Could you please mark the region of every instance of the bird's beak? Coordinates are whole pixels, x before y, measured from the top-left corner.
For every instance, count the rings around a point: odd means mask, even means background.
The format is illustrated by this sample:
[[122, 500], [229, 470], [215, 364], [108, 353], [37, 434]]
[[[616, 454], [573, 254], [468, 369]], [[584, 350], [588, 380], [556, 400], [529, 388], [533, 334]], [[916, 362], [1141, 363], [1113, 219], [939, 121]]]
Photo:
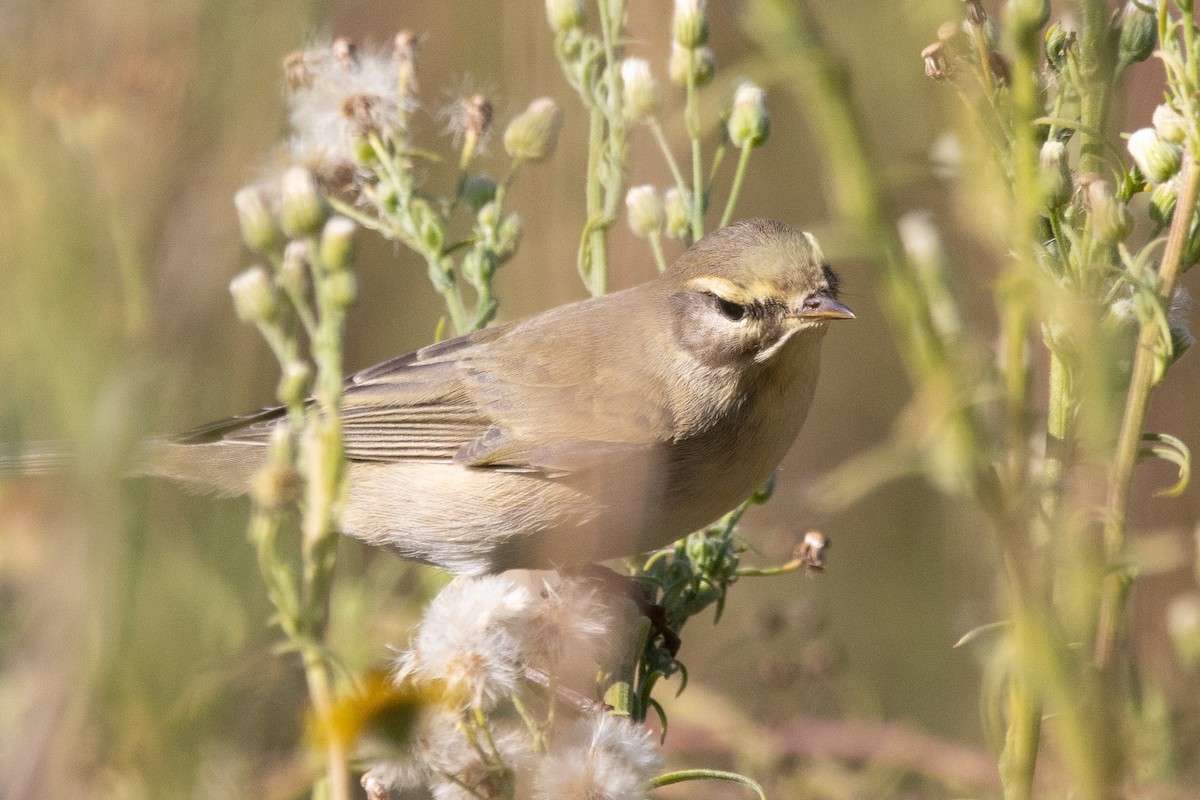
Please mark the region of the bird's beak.
[[855, 314], [826, 291], [819, 291], [805, 299], [793, 315], [804, 320], [822, 320], [855, 319]]

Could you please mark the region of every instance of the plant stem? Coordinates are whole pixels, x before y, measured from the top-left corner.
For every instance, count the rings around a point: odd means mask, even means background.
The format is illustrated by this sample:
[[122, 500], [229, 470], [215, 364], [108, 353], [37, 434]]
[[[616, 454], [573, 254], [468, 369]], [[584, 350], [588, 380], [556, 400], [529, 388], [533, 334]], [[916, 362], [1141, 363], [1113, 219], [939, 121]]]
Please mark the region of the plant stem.
[[651, 117], [646, 121], [656, 140], [673, 177], [677, 189], [682, 193], [687, 189], [687, 183], [673, 154], [660, 124], [656, 118]]
[[685, 123], [691, 144], [693, 197], [692, 208], [692, 241], [697, 241], [704, 236], [704, 225], [703, 218], [706, 202], [700, 135], [699, 108], [696, 80], [696, 50], [689, 50], [688, 57], [689, 61], [686, 91]]
[[656, 264], [660, 273], [665, 272], [667, 265], [664, 255], [661, 242], [661, 234], [657, 231], [653, 231], [648, 234], [648, 240], [654, 256]]
[[585, 198], [587, 218], [579, 260], [579, 271], [585, 285], [593, 296], [604, 294], [606, 255], [606, 239], [604, 230], [599, 225], [602, 209], [602, 191], [599, 172], [604, 136], [604, 115], [598, 107], [592, 106], [590, 110], [589, 143]]
[[726, 206], [718, 227], [724, 227], [729, 224], [738, 199], [749, 159], [751, 153], [753, 149], [752, 145], [747, 144], [742, 147]]
[[[1156, 364], [1155, 346], [1159, 343], [1160, 331], [1155, 324], [1143, 324], [1139, 334], [1123, 417], [1107, 485], [1104, 548], [1109, 570], [1116, 570], [1123, 555], [1129, 489], [1142, 435], [1150, 394], [1155, 382]], [[1170, 304], [1196, 206], [1197, 193], [1200, 188], [1200, 164], [1190, 149], [1186, 152], [1181, 175], [1178, 199], [1158, 273], [1159, 278], [1158, 297], [1166, 305]], [[1109, 573], [1102, 598], [1094, 658], [1095, 665], [1103, 668], [1110, 664], [1116, 647], [1117, 630], [1125, 593], [1124, 581], [1122, 575]]]
[[1113, 66], [1108, 21], [1108, 3], [1104, 0], [1082, 0], [1083, 24], [1080, 45], [1080, 121], [1081, 146], [1080, 155], [1080, 168], [1082, 172], [1100, 172], [1103, 167], [1103, 136], [1106, 124]]

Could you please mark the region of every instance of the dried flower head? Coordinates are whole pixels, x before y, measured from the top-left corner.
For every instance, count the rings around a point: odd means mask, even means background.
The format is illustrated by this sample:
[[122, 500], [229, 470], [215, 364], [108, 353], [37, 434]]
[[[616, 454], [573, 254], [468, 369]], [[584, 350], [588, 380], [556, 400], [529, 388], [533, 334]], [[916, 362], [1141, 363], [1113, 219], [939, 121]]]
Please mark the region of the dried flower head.
[[475, 578], [458, 578], [441, 591], [427, 607], [409, 653], [401, 658], [398, 675], [422, 683], [438, 682], [445, 687], [445, 698], [450, 705], [488, 708], [501, 698], [512, 694], [520, 677], [523, 645], [534, 610], [534, 597], [529, 590], [503, 575]]
[[315, 47], [287, 58], [289, 120], [293, 133], [288, 146], [291, 161], [309, 166], [326, 188], [340, 188], [355, 175], [356, 144], [371, 133], [393, 138], [401, 136], [399, 111], [411, 105], [410, 89], [400, 85], [392, 56], [387, 54], [357, 50], [348, 41], [339, 40], [328, 47]]
[[621, 63], [622, 99], [625, 116], [632, 121], [638, 121], [654, 115], [658, 109], [660, 99], [658, 86], [651, 74], [649, 61], [641, 58], [626, 58]]
[[681, 239], [687, 236], [691, 231], [691, 194], [685, 187], [684, 191], [674, 187], [667, 190], [664, 196], [664, 202], [666, 235], [673, 239]]
[[1158, 185], [1168, 180], [1178, 172], [1182, 163], [1182, 151], [1179, 146], [1161, 139], [1154, 128], [1142, 128], [1132, 133], [1127, 143], [1127, 148], [1145, 179], [1151, 184]]
[[559, 725], [549, 751], [538, 764], [535, 779], [535, 797], [539, 800], [645, 800], [649, 782], [663, 762], [650, 731], [626, 718], [603, 714]]
[[629, 226], [637, 236], [644, 238], [652, 234], [658, 234], [662, 232], [666, 222], [664, 205], [653, 185], [643, 185], [629, 188], [625, 198]]
[[1115, 196], [1111, 185], [1094, 173], [1086, 173], [1079, 178], [1080, 186], [1084, 191], [1091, 214], [1091, 219], [1096, 236], [1103, 242], [1118, 243], [1127, 238], [1132, 228], [1132, 220], [1126, 204]]
[[950, 66], [945, 54], [945, 48], [942, 41], [938, 41], [924, 48], [920, 53], [924, 63], [924, 71], [927, 77], [938, 81], [946, 80], [950, 74]]
[[1152, 117], [1153, 126], [1161, 139], [1172, 144], [1181, 145], [1187, 140], [1187, 127], [1184, 117], [1169, 104], [1164, 103], [1156, 107]]

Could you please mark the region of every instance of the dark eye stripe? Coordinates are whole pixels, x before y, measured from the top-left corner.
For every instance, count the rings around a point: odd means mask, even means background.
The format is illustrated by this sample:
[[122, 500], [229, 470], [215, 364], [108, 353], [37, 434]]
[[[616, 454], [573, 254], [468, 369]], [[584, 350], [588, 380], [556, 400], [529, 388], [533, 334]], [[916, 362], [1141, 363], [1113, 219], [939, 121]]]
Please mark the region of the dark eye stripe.
[[717, 306], [721, 313], [727, 318], [733, 321], [739, 321], [746, 317], [748, 310], [747, 306], [738, 304], [715, 295], [713, 295], [716, 301]]

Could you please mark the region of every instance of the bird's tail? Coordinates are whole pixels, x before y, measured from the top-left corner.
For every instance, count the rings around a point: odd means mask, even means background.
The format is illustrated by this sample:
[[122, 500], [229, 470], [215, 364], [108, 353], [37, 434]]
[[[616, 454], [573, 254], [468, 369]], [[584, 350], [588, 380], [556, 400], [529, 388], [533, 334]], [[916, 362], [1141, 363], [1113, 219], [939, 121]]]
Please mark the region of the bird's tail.
[[6, 481], [24, 477], [57, 475], [68, 471], [73, 458], [63, 447], [47, 442], [29, 442], [17, 447], [0, 442], [0, 481]]
[[[241, 495], [249, 491], [255, 474], [266, 463], [266, 447], [250, 445], [240, 446], [226, 443], [188, 444], [164, 437], [145, 440], [138, 448], [126, 477], [162, 477], [176, 482], [192, 492], [225, 496]], [[63, 446], [45, 442], [30, 442], [18, 448], [0, 443], [0, 483], [30, 477], [61, 475], [69, 472], [76, 459], [75, 455]]]

